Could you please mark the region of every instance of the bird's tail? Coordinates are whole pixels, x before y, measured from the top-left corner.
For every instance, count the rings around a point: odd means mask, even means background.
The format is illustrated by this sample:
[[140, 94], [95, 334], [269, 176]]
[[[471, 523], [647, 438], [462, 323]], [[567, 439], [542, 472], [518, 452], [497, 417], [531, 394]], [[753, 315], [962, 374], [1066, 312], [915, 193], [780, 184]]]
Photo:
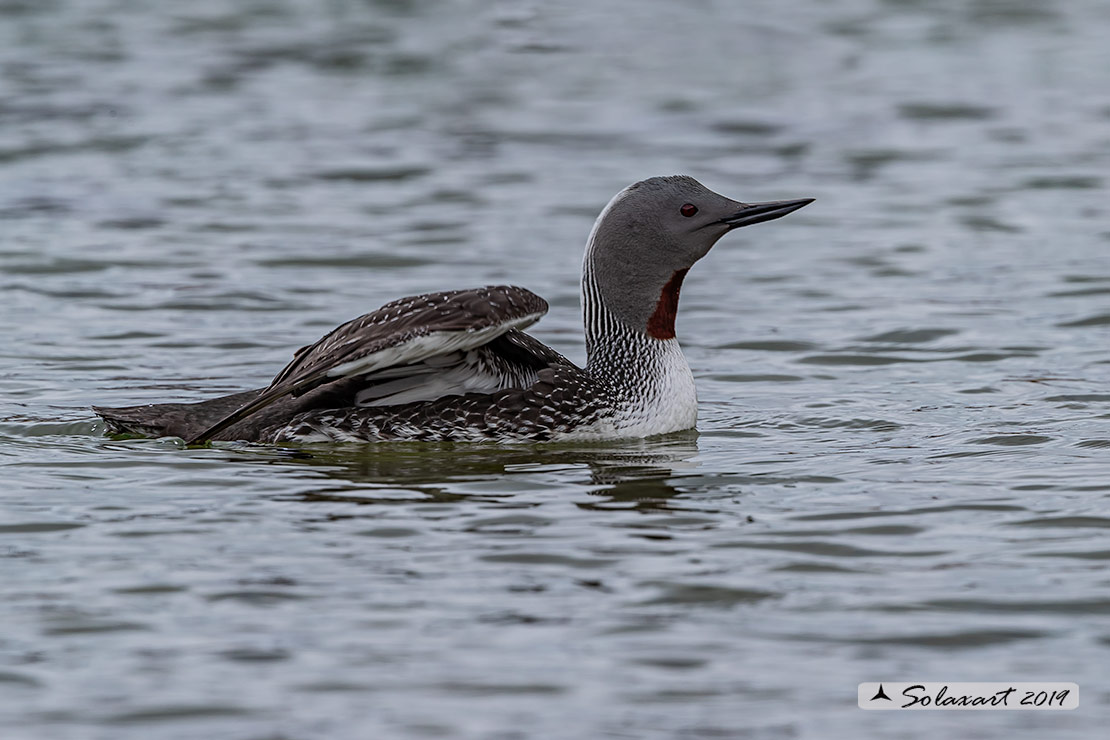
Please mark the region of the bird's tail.
[[174, 403], [152, 404], [116, 408], [93, 406], [92, 410], [106, 422], [108, 434], [133, 434], [150, 437], [178, 437], [189, 439], [236, 410], [254, 398], [261, 391], [252, 390], [196, 403]]

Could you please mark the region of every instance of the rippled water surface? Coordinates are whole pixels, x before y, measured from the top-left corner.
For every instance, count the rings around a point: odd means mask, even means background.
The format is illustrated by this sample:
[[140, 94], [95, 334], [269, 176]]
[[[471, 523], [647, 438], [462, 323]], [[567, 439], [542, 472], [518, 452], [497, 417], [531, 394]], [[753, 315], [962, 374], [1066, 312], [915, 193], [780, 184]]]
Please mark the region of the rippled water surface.
[[[522, 3], [268, 0], [178, 3], [0, 0], [0, 736], [6, 739], [75, 738], [770, 738], [1103, 738], [1110, 693], [1110, 506], [1110, 6], [1099, 0]], [[595, 215], [614, 192], [635, 179], [682, 171], [739, 200], [817, 197], [802, 213], [730, 235], [687, 278], [678, 330], [700, 388], [700, 432], [622, 444], [581, 446], [182, 447], [179, 440], [110, 440], [87, 406], [200, 399], [266, 383], [295, 349], [340, 322], [404, 294], [500, 282], [521, 283], [550, 299], [552, 311], [534, 333], [581, 362], [577, 283], [582, 246]], [[854, 706], [861, 680], [1077, 681], [1082, 705], [1075, 712], [875, 713]]]

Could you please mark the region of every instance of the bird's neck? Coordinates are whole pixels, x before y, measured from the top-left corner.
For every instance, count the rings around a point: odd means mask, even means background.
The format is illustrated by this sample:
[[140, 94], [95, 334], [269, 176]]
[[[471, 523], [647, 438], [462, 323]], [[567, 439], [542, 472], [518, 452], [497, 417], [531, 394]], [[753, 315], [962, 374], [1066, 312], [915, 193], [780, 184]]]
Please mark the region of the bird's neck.
[[587, 372], [596, 380], [608, 388], [620, 404], [655, 403], [666, 397], [668, 403], [679, 400], [685, 405], [696, 404], [691, 373], [674, 333], [674, 318], [681, 275], [674, 281], [673, 292], [664, 290], [645, 330], [639, 330], [622, 321], [609, 309], [597, 280], [591, 255], [587, 253], [583, 268], [582, 291], [583, 313], [587, 355]]

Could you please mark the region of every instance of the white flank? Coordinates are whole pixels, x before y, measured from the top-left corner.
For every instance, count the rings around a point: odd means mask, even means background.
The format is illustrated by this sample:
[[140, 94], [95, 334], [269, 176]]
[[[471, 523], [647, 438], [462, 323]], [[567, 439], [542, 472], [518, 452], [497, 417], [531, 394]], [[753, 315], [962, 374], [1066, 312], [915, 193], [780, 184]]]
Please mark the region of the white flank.
[[637, 438], [669, 433], [695, 427], [697, 419], [697, 396], [693, 375], [676, 339], [657, 340], [662, 351], [654, 358], [654, 372], [650, 383], [627, 405], [618, 409], [615, 415], [592, 424], [579, 427], [558, 438], [568, 440]]

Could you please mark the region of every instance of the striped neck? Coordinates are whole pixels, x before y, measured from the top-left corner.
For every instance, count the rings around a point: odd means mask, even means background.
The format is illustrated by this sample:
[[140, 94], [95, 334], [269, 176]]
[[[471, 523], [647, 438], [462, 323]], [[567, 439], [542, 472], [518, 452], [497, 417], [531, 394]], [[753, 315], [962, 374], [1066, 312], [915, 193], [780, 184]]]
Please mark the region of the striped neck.
[[647, 332], [634, 329], [619, 321], [606, 306], [587, 255], [582, 282], [583, 308], [587, 353], [586, 373], [598, 384], [613, 412], [612, 425], [622, 435], [648, 436], [692, 428], [697, 421], [697, 397], [692, 372], [672, 331], [668, 338], [658, 338]]
[[588, 250], [584, 264], [582, 280], [582, 304], [587, 356], [586, 372], [622, 396], [643, 395], [656, 390], [661, 383], [665, 384], [660, 366], [666, 357], [676, 354], [682, 356], [673, 332], [673, 308], [669, 316], [657, 319], [658, 325], [667, 324], [670, 330], [648, 333], [631, 327], [620, 321], [606, 306], [594, 274], [594, 267]]

